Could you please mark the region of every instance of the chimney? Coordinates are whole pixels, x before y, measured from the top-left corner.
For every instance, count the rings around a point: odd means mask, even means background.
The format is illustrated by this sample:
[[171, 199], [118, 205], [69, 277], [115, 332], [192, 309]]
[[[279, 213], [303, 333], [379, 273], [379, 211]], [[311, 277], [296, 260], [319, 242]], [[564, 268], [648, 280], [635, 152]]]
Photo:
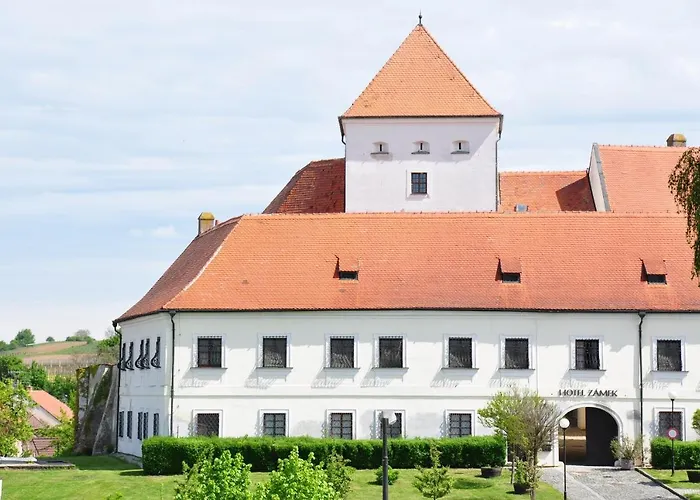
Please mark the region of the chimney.
[[205, 232], [214, 227], [215, 223], [215, 218], [213, 214], [209, 212], [202, 212], [198, 218], [198, 236]]
[[686, 137], [682, 134], [676, 133], [670, 135], [667, 139], [667, 147], [686, 147]]

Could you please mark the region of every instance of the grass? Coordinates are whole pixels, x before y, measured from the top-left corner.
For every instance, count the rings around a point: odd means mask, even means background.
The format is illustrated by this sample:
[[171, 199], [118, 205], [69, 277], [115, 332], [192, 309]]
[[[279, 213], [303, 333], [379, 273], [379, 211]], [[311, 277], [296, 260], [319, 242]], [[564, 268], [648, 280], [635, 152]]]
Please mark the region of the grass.
[[[111, 494], [120, 492], [125, 500], [135, 499], [144, 500], [173, 499], [175, 482], [180, 476], [144, 476], [140, 469], [113, 457], [71, 457], [66, 460], [76, 464], [76, 470], [20, 471], [0, 470], [0, 477], [3, 481], [3, 500], [31, 500], [35, 499], [72, 500], [76, 498], [105, 499]], [[500, 500], [510, 498], [530, 498], [527, 496], [516, 496], [512, 494], [512, 488], [506, 475], [500, 478], [486, 479], [478, 477], [479, 470], [452, 470], [455, 481], [453, 492], [445, 498], [449, 500]], [[374, 484], [375, 472], [363, 470], [354, 473], [352, 488], [348, 500], [357, 500], [381, 497], [381, 486]], [[389, 488], [392, 500], [417, 500], [422, 498], [412, 485], [415, 470], [401, 470], [399, 480]], [[559, 500], [564, 497], [549, 485], [541, 484], [536, 497], [541, 500]], [[265, 481], [267, 473], [252, 473], [253, 484]]]
[[[700, 490], [700, 483], [692, 483], [688, 481], [688, 477], [685, 470], [676, 470], [674, 475], [671, 475], [671, 469], [644, 469], [644, 471], [661, 482], [672, 488], [677, 489], [694, 490], [692, 489]], [[700, 500], [700, 494], [689, 494], [691, 495], [686, 495], [689, 500]]]

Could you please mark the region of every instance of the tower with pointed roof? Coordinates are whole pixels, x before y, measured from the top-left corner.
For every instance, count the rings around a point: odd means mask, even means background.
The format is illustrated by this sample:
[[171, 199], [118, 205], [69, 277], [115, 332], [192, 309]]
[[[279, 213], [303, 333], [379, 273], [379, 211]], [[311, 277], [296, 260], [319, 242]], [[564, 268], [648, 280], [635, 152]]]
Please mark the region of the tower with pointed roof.
[[345, 212], [448, 211], [494, 211], [497, 207], [497, 147], [502, 125], [502, 115], [489, 104], [451, 60], [420, 22], [345, 113], [339, 117], [341, 132], [346, 148]]

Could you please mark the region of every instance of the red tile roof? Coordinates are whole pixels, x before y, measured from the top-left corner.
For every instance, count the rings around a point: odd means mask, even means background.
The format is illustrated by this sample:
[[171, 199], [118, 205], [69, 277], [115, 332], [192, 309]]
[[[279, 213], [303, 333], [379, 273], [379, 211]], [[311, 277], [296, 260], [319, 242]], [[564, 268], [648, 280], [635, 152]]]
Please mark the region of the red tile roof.
[[499, 174], [500, 202], [499, 211], [514, 212], [516, 204], [523, 204], [528, 206], [528, 211], [594, 211], [595, 207], [587, 173], [583, 171], [556, 172], [504, 172]]
[[30, 390], [29, 395], [35, 403], [57, 419], [61, 416], [62, 410], [68, 418], [73, 418], [73, 412], [70, 407], [47, 392], [42, 390]]
[[324, 213], [345, 212], [345, 158], [313, 161], [297, 172], [282, 190], [262, 213]]
[[[171, 309], [197, 311], [404, 309], [588, 310], [637, 310], [700, 311], [700, 289], [691, 278], [692, 250], [685, 240], [685, 218], [676, 214], [552, 213], [490, 213], [266, 215], [247, 215], [222, 224], [196, 238], [145, 297], [118, 320]], [[642, 261], [645, 257], [663, 259], [668, 273], [666, 286], [650, 285], [642, 280]], [[496, 279], [499, 258], [520, 259], [522, 284], [506, 286]], [[334, 278], [340, 253], [358, 259], [359, 280], [347, 281]]]
[[616, 212], [677, 212], [677, 208], [668, 185], [668, 179], [679, 158], [688, 149], [680, 147], [605, 146], [604, 146], [598, 146], [610, 209]]
[[393, 117], [450, 116], [502, 116], [477, 91], [422, 25], [417, 25], [341, 118]]

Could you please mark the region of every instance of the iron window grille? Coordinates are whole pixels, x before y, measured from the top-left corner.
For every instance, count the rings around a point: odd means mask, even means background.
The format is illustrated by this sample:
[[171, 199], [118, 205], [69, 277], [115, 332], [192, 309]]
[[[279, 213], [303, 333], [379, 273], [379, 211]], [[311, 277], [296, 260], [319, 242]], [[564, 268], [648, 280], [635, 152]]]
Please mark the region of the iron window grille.
[[528, 339], [505, 339], [505, 345], [504, 368], [509, 369], [529, 369], [529, 343]]
[[140, 369], [142, 369], [143, 368], [142, 361], [144, 353], [144, 340], [142, 339], [141, 338], [139, 350], [139, 355], [135, 362], [135, 366]]
[[472, 435], [472, 415], [469, 413], [449, 413], [448, 430], [448, 437], [463, 437]]
[[155, 368], [161, 368], [160, 361], [160, 351], [161, 337], [157, 337], [156, 339], [155, 348], [155, 352], [153, 357], [151, 360], [151, 365]]
[[664, 274], [647, 274], [647, 282], [650, 284], [666, 284], [667, 282], [666, 275]]
[[448, 368], [473, 368], [472, 349], [472, 338], [449, 338], [448, 343]]
[[142, 368], [146, 369], [150, 369], [150, 338], [145, 339], [144, 355], [141, 364], [142, 364]]
[[520, 283], [521, 281], [521, 273], [515, 272], [502, 272], [501, 274], [502, 282], [505, 283]]
[[378, 344], [378, 368], [403, 368], [403, 338], [380, 338]]
[[677, 440], [683, 440], [682, 413], [677, 411], [672, 412], [670, 411], [658, 411], [658, 426], [659, 436], [666, 437], [669, 429], [674, 427], [678, 432]]
[[197, 343], [197, 366], [201, 367], [218, 368], [222, 367], [222, 338], [198, 338]]
[[154, 413], [153, 416], [153, 436], [158, 436], [159, 434], [159, 413]]
[[263, 338], [262, 345], [263, 354], [262, 359], [262, 367], [269, 368], [287, 368], [287, 337], [267, 337]]
[[356, 271], [339, 271], [338, 274], [338, 278], [341, 280], [358, 280], [359, 274], [359, 272], [355, 270]]
[[282, 437], [286, 436], [286, 413], [263, 413], [263, 435], [273, 437]]
[[133, 413], [130, 409], [127, 413], [127, 427], [126, 431], [127, 433], [127, 437], [131, 439], [133, 434], [132, 435], [133, 419]]
[[219, 413], [198, 413], [196, 416], [196, 436], [219, 436], [220, 417]]
[[[396, 421], [392, 424], [388, 424], [388, 430], [387, 434], [389, 438], [398, 438], [402, 437], [402, 413], [396, 411], [395, 415]], [[384, 421], [383, 416], [380, 412], [380, 427], [383, 432]]]
[[577, 339], [575, 343], [575, 369], [580, 370], [600, 370], [600, 344], [598, 339]]
[[148, 438], [148, 430], [149, 414], [148, 412], [144, 412], [143, 417], [143, 425], [142, 436], [144, 440]]
[[329, 434], [331, 438], [349, 439], [353, 439], [353, 413], [330, 413], [330, 425]]
[[415, 172], [411, 174], [411, 194], [427, 194], [427, 173], [423, 172]]
[[680, 340], [657, 340], [657, 370], [662, 371], [682, 371], [682, 344]]
[[125, 437], [124, 436], [124, 411], [120, 411], [118, 414], [118, 436], [121, 438]]
[[137, 419], [137, 438], [138, 440], [142, 440], [143, 434], [142, 435], [143, 425], [143, 412], [138, 412]]
[[129, 346], [129, 356], [125, 364], [126, 369], [133, 370], [134, 370], [133, 358], [134, 354], [134, 343], [130, 341]]
[[354, 338], [330, 338], [330, 351], [329, 368], [354, 368]]
[[119, 370], [123, 370], [122, 371], [126, 370], [126, 343], [122, 343], [121, 346], [120, 353], [120, 357], [117, 365]]

